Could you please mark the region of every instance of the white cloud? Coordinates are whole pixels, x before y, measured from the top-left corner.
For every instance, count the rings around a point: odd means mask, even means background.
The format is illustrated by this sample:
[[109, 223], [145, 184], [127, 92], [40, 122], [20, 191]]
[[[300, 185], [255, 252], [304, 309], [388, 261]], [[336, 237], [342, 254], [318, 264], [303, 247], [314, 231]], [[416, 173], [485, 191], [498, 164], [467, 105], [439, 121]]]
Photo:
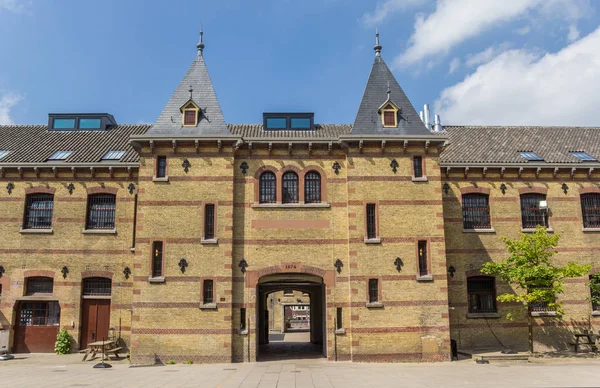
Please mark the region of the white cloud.
[[465, 63], [467, 66], [472, 67], [480, 65], [488, 62], [510, 47], [510, 43], [506, 42], [499, 45], [492, 46], [480, 52], [475, 54], [468, 54]]
[[25, 11], [29, 5], [30, 4], [25, 4], [25, 2], [20, 0], [0, 0], [0, 11], [2, 10], [6, 10], [10, 12], [16, 13], [20, 13]]
[[465, 41], [476, 36], [485, 31], [513, 20], [524, 17], [534, 10], [545, 18], [552, 18], [561, 17], [572, 22], [582, 17], [585, 13], [582, 9], [587, 5], [587, 0], [441, 0], [437, 0], [436, 9], [429, 16], [417, 15], [413, 33], [409, 40], [409, 45], [405, 52], [394, 59], [395, 66], [403, 66], [412, 65], [432, 56], [445, 55], [453, 48]]
[[578, 39], [580, 35], [580, 33], [576, 25], [570, 25], [568, 30], [568, 34], [567, 37], [569, 42], [572, 42]]
[[458, 57], [454, 57], [456, 58], [453, 58], [449, 65], [449, 69], [448, 73], [451, 74], [453, 74], [461, 65], [461, 61]]
[[0, 93], [0, 125], [9, 125], [14, 123], [10, 116], [11, 109], [18, 103], [22, 100], [22, 96], [15, 93], [9, 92]]
[[499, 125], [600, 125], [600, 117], [597, 113], [597, 90], [600, 90], [600, 50], [600, 27], [592, 33], [557, 52], [543, 55], [527, 50], [510, 50], [501, 54], [489, 62], [478, 67], [475, 72], [457, 84], [443, 90], [435, 104], [435, 111], [440, 114], [446, 124]]
[[516, 29], [515, 32], [520, 35], [527, 35], [530, 31], [531, 33], [531, 26], [527, 25], [521, 28]]
[[366, 12], [362, 17], [363, 24], [370, 27], [379, 24], [388, 17], [397, 12], [402, 11], [414, 6], [419, 5], [425, 2], [425, 0], [382, 0], [377, 2], [374, 12]]

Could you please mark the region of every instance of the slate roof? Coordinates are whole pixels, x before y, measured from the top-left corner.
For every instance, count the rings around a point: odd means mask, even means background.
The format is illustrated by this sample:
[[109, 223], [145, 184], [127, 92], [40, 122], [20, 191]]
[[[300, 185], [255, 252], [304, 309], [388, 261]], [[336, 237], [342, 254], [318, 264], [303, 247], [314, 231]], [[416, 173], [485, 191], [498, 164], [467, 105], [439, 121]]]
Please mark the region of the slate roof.
[[[380, 134], [391, 135], [412, 135], [427, 136], [432, 134], [425, 126], [411, 103], [391, 72], [382, 57], [376, 55], [367, 83], [357, 114], [351, 134], [356, 135], [376, 135]], [[390, 91], [390, 99], [399, 109], [398, 128], [384, 128], [381, 121], [381, 118], [378, 112], [379, 108], [388, 98], [387, 92], [389, 83]]]
[[232, 134], [241, 136], [245, 139], [251, 138], [280, 139], [299, 139], [310, 138], [336, 141], [339, 136], [349, 134], [351, 130], [352, 126], [347, 124], [315, 124], [315, 131], [301, 130], [263, 130], [263, 124], [229, 124], [228, 127]]
[[[445, 126], [445, 132], [449, 137], [449, 144], [441, 155], [441, 164], [462, 163], [502, 163], [506, 164], [541, 163], [584, 163], [568, 152], [572, 151], [583, 151], [600, 160], [600, 127], [532, 127], [522, 126], [518, 127], [482, 126]], [[545, 162], [529, 162], [519, 155], [520, 151], [529, 151], [534, 152], [543, 158]]]
[[0, 125], [0, 150], [7, 150], [11, 152], [0, 160], [0, 165], [7, 163], [44, 163], [55, 151], [74, 151], [64, 162], [57, 163], [95, 163], [100, 162], [105, 153], [112, 150], [122, 150], [126, 152], [119, 161], [112, 161], [108, 163], [123, 163], [130, 162], [135, 163], [139, 161], [139, 155], [129, 143], [129, 135], [137, 135], [145, 133], [150, 125], [118, 125], [110, 127], [106, 130], [76, 130], [70, 131], [48, 130], [47, 125]]
[[[201, 50], [199, 50], [197, 55], [156, 121], [147, 133], [149, 135], [230, 135], [224, 120], [223, 115], [212, 84]], [[183, 126], [181, 108], [190, 98], [190, 86], [192, 90], [191, 98], [197, 106], [201, 108], [202, 112], [195, 127]]]

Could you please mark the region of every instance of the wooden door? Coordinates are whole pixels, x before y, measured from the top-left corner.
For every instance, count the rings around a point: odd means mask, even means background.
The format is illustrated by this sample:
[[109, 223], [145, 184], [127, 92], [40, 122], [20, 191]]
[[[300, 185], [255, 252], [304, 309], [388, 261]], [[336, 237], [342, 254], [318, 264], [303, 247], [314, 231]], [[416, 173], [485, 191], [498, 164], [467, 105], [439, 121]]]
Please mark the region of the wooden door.
[[50, 353], [54, 352], [54, 347], [59, 329], [60, 309], [58, 302], [46, 302], [28, 301], [26, 302], [20, 302], [17, 309], [17, 321], [15, 327], [15, 338], [13, 348], [14, 353]]
[[93, 342], [108, 339], [110, 320], [110, 299], [83, 299], [82, 308], [82, 320], [81, 335], [80, 348], [84, 349], [88, 347], [87, 344]]

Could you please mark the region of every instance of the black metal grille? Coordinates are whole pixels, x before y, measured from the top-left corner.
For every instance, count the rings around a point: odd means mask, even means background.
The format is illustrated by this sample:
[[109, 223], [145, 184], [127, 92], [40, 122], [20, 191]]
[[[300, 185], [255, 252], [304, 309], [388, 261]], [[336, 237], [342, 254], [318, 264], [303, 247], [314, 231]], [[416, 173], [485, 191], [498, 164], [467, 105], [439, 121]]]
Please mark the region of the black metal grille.
[[240, 328], [241, 330], [245, 330], [246, 328], [246, 308], [241, 308], [240, 311]]
[[162, 266], [163, 260], [163, 243], [159, 241], [155, 241], [153, 244], [153, 249], [152, 272], [152, 277], [159, 277], [163, 275], [163, 270]]
[[213, 280], [204, 280], [203, 284], [204, 290], [203, 288], [203, 293], [204, 301], [203, 299], [204, 304], [214, 303], [213, 290]]
[[23, 226], [26, 229], [48, 229], [52, 227], [53, 204], [53, 194], [30, 194], [26, 196], [26, 204], [24, 221]]
[[534, 228], [538, 225], [546, 227], [548, 226], [548, 216], [546, 211], [539, 208], [540, 201], [545, 201], [546, 196], [541, 194], [523, 194], [521, 198], [522, 228]]
[[259, 199], [259, 203], [276, 203], [276, 178], [274, 173], [270, 172], [265, 172], [260, 176]]
[[482, 194], [466, 194], [462, 196], [463, 202], [463, 225], [464, 229], [491, 229], [489, 201], [488, 195]]
[[205, 204], [205, 217], [204, 222], [205, 232], [204, 239], [215, 239], [215, 204]]
[[166, 156], [158, 156], [157, 158], [156, 177], [159, 178], [166, 177], [167, 161], [167, 160]]
[[588, 194], [581, 194], [581, 204], [583, 220], [584, 227], [589, 228], [600, 228], [600, 194], [594, 193]]
[[341, 307], [338, 307], [336, 310], [336, 319], [337, 317], [336, 325], [336, 329], [340, 329], [343, 328], [343, 311]]
[[58, 325], [60, 321], [60, 307], [58, 302], [22, 302], [21, 307], [19, 321], [21, 326], [49, 326]]
[[31, 295], [43, 293], [44, 294], [53, 294], [53, 279], [46, 277], [32, 277], [27, 279], [27, 290], [26, 295]]
[[282, 180], [282, 203], [298, 203], [298, 176], [293, 172], [288, 172], [283, 175]]
[[367, 239], [373, 239], [377, 237], [376, 224], [376, 205], [374, 204], [368, 204], [366, 205]]
[[592, 310], [595, 311], [599, 311], [600, 309], [600, 290], [598, 290], [600, 283], [600, 277], [598, 276], [592, 275], [589, 277], [590, 283], [591, 289], [590, 289], [592, 301]]
[[305, 203], [317, 203], [321, 202], [321, 177], [319, 173], [312, 171], [305, 175], [304, 183], [305, 197]]
[[472, 277], [467, 279], [468, 303], [468, 313], [496, 313], [496, 301], [494, 281], [493, 277], [482, 277]]
[[88, 296], [111, 296], [111, 279], [105, 278], [86, 278], [83, 282], [83, 295]]
[[372, 303], [378, 302], [378, 279], [369, 279], [369, 285], [368, 283], [369, 289], [369, 302]]
[[115, 224], [116, 195], [111, 194], [94, 194], [88, 196], [87, 222], [86, 229], [115, 229]]
[[425, 276], [429, 274], [428, 262], [427, 257], [427, 241], [419, 241], [418, 244], [418, 253], [419, 275], [421, 276]]
[[[549, 307], [549, 301], [541, 301], [539, 302], [530, 303], [529, 310], [533, 312], [544, 312], [555, 311]], [[543, 286], [530, 286], [529, 289], [532, 290], [543, 290], [550, 293], [553, 287], [547, 286]], [[554, 295], [547, 295], [549, 300], [554, 300]]]
[[415, 178], [422, 177], [423, 175], [422, 161], [422, 157], [420, 156], [414, 156], [413, 159], [414, 176]]

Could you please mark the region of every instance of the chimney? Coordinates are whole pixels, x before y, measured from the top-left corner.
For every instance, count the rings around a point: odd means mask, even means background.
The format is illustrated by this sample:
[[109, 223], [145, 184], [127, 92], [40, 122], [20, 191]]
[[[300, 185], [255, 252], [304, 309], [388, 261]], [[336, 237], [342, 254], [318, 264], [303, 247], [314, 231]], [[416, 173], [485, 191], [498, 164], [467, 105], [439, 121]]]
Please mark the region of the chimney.
[[424, 123], [424, 114], [422, 110], [419, 112], [419, 114], [420, 118], [423, 123]]
[[429, 104], [425, 104], [424, 107], [424, 123], [427, 128], [427, 129], [431, 130], [430, 117], [430, 113]]
[[433, 128], [434, 132], [441, 132], [443, 131], [443, 127], [441, 124], [440, 116], [439, 115], [435, 115], [435, 123]]

